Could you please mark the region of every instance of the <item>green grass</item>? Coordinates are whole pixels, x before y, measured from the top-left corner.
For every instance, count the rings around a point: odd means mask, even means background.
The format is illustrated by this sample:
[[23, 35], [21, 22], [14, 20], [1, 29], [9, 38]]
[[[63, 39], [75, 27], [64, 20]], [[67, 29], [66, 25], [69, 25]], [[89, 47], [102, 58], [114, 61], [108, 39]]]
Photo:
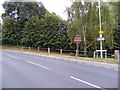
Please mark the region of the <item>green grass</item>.
[[114, 64], [118, 64], [119, 63], [117, 59], [111, 58], [93, 58], [93, 60], [100, 62], [102, 62]]
[[16, 45], [18, 46], [12, 46], [16, 48], [21, 48], [23, 47]]

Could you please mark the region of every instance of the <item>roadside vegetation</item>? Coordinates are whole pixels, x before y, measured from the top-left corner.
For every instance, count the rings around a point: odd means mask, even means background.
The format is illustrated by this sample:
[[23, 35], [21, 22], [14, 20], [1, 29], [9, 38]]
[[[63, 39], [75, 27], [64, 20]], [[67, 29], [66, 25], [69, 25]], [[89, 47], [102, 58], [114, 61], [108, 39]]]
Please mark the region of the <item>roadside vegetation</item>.
[[[18, 46], [15, 48], [19, 48], [19, 46], [33, 47], [38, 48], [36, 47], [44, 48], [59, 49], [72, 50], [76, 50], [76, 45], [73, 40], [74, 40], [75, 35], [78, 34], [81, 36], [82, 40], [79, 45], [80, 49], [80, 51], [84, 52], [83, 56], [89, 56], [87, 52], [89, 52], [94, 53], [92, 52], [99, 49], [100, 42], [96, 40], [99, 36], [98, 32], [99, 30], [99, 21], [98, 2], [85, 2], [84, 5], [80, 2], [74, 2], [71, 6], [66, 8], [66, 11], [68, 15], [68, 20], [64, 20], [54, 13], [50, 13], [44, 6], [42, 2], [11, 2], [14, 0], [10, 0], [10, 2], [4, 2], [3, 7], [5, 11], [2, 15], [3, 22], [0, 26], [0, 35], [2, 39], [0, 37], [0, 42], [2, 42], [2, 45], [7, 45]], [[120, 6], [118, 2], [101, 2], [102, 28], [104, 32], [103, 37], [105, 37], [105, 41], [103, 41], [103, 49], [108, 51], [108, 53], [112, 55], [114, 52], [114, 50], [120, 50], [120, 24], [118, 19], [119, 17], [119, 13], [118, 15], [119, 9], [120, 11], [119, 6]], [[105, 59], [93, 59], [92, 57], [92, 60], [103, 62], [117, 63], [118, 62], [111, 58]], [[74, 57], [73, 55], [73, 58], [83, 58], [81, 57]], [[2, 31], [2, 36], [1, 34]]]
[[29, 54], [33, 53], [31, 54], [44, 55], [56, 57], [65, 58], [75, 59], [77, 61], [82, 60], [96, 62], [104, 63], [115, 64], [119, 64], [118, 60], [114, 58], [101, 58], [103, 59], [99, 58], [95, 58], [85, 57], [80, 57], [72, 56], [68, 53], [65, 53], [61, 54], [57, 52], [56, 54], [56, 52], [52, 52], [48, 53], [47, 50], [42, 50], [38, 51], [37, 49], [31, 49], [29, 52], [28, 48], [23, 50], [22, 49], [20, 46], [7, 46], [9, 45], [5, 46], [4, 45], [0, 47], [0, 49], [6, 50], [10, 50], [23, 53], [29, 53], [27, 54], [31, 53]]

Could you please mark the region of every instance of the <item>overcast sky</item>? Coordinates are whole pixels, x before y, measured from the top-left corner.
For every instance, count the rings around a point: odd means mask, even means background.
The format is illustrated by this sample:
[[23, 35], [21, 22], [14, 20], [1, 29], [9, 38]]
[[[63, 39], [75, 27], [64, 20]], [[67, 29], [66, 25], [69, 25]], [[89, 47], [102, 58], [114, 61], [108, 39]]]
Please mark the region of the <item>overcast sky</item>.
[[[45, 7], [48, 11], [56, 13], [58, 15], [65, 20], [67, 19], [67, 13], [65, 12], [66, 8], [67, 7], [71, 5], [70, 0], [38, 0], [36, 1], [41, 1], [44, 5]], [[0, 0], [0, 15], [4, 12], [1, 4], [3, 4], [5, 0]], [[19, 0], [19, 1], [20, 1], [21, 0]]]
[[[0, 16], [1, 16], [2, 12], [3, 14], [3, 9], [1, 4], [5, 3], [4, 2], [4, 0], [0, 0]], [[0, 17], [0, 21], [1, 21], [1, 17]]]
[[67, 19], [67, 13], [65, 12], [66, 8], [67, 7], [71, 5], [70, 0], [38, 0], [36, 1], [41, 1], [44, 5], [48, 11], [53, 12], [54, 12], [58, 15], [64, 19]]
[[[48, 11], [56, 13], [58, 15], [65, 20], [67, 19], [67, 13], [65, 12], [66, 8], [67, 7], [71, 6], [71, 2], [69, 2], [74, 0], [38, 0], [36, 1], [41, 1], [44, 5], [45, 7]], [[3, 9], [1, 4], [3, 4], [5, 0], [0, 0], [0, 17], [3, 12]], [[106, 1], [120, 1], [120, 0], [103, 0]], [[25, 0], [17, 0], [20, 1], [27, 1]], [[85, 1], [89, 1], [91, 0], [87, 0]], [[80, 0], [75, 0], [78, 1]], [[0, 19], [1, 21], [1, 17]], [[33, 0], [33, 1], [34, 1], [35, 0]]]

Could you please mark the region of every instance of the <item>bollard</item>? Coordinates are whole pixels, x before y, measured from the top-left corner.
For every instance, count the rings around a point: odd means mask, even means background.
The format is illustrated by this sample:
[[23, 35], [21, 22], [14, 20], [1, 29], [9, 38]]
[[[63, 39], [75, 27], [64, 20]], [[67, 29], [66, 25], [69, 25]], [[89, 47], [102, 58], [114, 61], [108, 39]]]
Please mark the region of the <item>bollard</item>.
[[38, 46], [38, 52], [40, 50]]
[[30, 45], [29, 47], [29, 52], [30, 50]]
[[120, 50], [115, 50], [114, 53], [115, 59], [119, 60], [117, 61], [120, 62]]
[[50, 48], [48, 48], [48, 53], [50, 53]]
[[97, 53], [97, 59], [98, 57], [98, 51]]
[[118, 60], [119, 63], [120, 61], [120, 53], [119, 53], [117, 58]]
[[22, 52], [23, 50], [23, 45], [22, 47]]
[[120, 58], [118, 57], [120, 52], [118, 51], [120, 50], [115, 50], [114, 53], [116, 59]]
[[60, 54], [62, 54], [62, 49], [60, 49]]
[[105, 50], [105, 58], [107, 58], [107, 52]]
[[94, 52], [94, 56], [93, 56], [95, 59], [95, 50]]

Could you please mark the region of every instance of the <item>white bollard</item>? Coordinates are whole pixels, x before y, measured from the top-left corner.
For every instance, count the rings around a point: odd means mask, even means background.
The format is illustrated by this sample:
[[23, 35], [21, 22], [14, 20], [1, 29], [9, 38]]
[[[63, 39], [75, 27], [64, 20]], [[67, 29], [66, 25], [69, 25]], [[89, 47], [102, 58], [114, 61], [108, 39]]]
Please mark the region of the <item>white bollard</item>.
[[39, 47], [38, 46], [38, 51], [40, 51]]
[[98, 57], [98, 52], [96, 52], [97, 54], [97, 59]]
[[50, 53], [50, 48], [48, 48], [48, 53]]
[[107, 52], [105, 50], [105, 58], [107, 58]]
[[94, 56], [93, 56], [95, 59], [95, 50], [94, 52]]
[[120, 64], [120, 53], [119, 51], [118, 57], [118, 61]]
[[23, 45], [22, 47], [22, 52], [23, 50]]
[[29, 52], [30, 50], [30, 45], [29, 47]]
[[62, 54], [62, 49], [60, 49], [60, 54]]

